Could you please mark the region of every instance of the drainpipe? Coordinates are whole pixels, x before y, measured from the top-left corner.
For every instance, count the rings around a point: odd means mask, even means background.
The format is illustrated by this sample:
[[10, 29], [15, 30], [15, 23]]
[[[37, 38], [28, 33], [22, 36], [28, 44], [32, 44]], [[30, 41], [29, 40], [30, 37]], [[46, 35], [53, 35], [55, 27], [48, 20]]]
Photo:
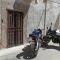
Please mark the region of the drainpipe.
[[45, 8], [44, 19], [44, 35], [46, 35], [46, 12], [47, 4], [47, 0], [43, 0], [44, 4], [45, 4]]

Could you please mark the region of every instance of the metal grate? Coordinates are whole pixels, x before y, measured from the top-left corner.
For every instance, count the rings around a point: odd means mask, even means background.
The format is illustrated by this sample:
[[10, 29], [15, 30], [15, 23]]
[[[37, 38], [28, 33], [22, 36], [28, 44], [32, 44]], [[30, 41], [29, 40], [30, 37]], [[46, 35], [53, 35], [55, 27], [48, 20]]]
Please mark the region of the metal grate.
[[7, 35], [8, 39], [8, 47], [10, 47], [22, 44], [23, 42], [23, 12], [12, 11], [8, 11], [8, 31]]

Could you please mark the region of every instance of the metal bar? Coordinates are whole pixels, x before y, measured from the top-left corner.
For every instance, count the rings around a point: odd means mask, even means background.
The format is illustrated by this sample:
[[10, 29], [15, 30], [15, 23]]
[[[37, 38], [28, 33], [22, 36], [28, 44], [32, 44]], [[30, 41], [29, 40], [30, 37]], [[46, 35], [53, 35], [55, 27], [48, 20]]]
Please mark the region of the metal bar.
[[[13, 13], [13, 17], [12, 15], [13, 19], [12, 18], [13, 21], [13, 28], [14, 26], [14, 10]], [[13, 30], [13, 47], [14, 45], [14, 28]]]

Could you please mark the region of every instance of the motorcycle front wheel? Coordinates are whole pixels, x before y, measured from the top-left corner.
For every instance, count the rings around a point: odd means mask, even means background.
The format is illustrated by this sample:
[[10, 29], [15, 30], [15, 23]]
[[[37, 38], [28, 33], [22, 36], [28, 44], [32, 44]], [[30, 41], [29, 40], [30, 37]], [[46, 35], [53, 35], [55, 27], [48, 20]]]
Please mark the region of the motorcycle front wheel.
[[39, 47], [38, 46], [38, 42], [36, 47], [35, 42], [31, 42], [31, 46], [30, 44], [31, 48], [33, 57], [34, 56], [36, 56], [38, 52]]

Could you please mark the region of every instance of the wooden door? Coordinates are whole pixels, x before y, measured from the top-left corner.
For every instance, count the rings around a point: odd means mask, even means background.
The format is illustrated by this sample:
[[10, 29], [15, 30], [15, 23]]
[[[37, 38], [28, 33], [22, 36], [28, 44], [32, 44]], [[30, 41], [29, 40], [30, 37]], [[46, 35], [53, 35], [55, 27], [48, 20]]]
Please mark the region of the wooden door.
[[16, 46], [22, 44], [23, 42], [23, 12], [12, 11], [8, 11], [8, 25], [7, 23], [8, 27], [7, 33], [8, 43], [8, 47]]

